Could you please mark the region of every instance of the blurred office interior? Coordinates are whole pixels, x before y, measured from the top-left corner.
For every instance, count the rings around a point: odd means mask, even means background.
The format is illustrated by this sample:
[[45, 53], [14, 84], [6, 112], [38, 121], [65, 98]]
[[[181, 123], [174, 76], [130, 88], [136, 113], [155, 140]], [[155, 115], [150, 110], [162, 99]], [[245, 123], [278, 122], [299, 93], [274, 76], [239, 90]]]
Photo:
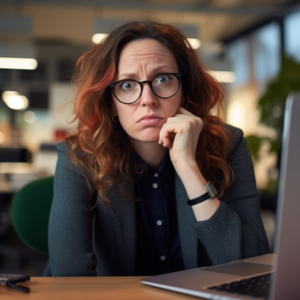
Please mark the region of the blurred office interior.
[[[272, 140], [280, 140], [281, 131], [260, 121], [261, 111], [267, 108], [274, 119], [282, 118], [284, 102], [274, 96], [271, 104], [259, 107], [259, 101], [268, 91], [270, 84], [277, 80], [286, 58], [296, 66], [300, 61], [300, 1], [282, 0], [211, 0], [143, 0], [87, 0], [83, 1], [73, 0], [0, 0], [0, 7], [0, 267], [0, 273], [26, 273], [37, 276], [41, 274], [48, 258], [28, 248], [17, 236], [11, 223], [10, 211], [12, 198], [16, 192], [26, 184], [36, 179], [54, 175], [57, 156], [55, 145], [76, 130], [76, 123], [71, 123], [72, 118], [74, 86], [71, 79], [77, 59], [95, 43], [99, 42], [105, 34], [115, 27], [132, 20], [153, 19], [178, 26], [187, 36], [206, 64], [207, 68], [225, 88], [226, 95], [223, 106], [224, 110], [218, 107], [212, 112], [218, 115], [226, 122], [243, 130], [245, 137], [261, 137], [254, 161], [258, 189], [260, 194], [262, 214], [270, 243], [272, 245], [275, 220], [280, 150], [271, 152]], [[15, 63], [14, 58], [20, 59]]]

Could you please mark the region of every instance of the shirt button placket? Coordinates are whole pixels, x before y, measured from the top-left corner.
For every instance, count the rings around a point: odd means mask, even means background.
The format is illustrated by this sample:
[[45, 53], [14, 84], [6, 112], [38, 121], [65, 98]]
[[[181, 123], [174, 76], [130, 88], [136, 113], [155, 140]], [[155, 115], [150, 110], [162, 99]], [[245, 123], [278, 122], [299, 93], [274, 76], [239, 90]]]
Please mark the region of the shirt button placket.
[[[152, 184], [153, 189], [160, 189], [163, 187], [158, 185], [161, 184], [159, 177], [160, 177], [160, 169], [159, 172], [154, 173], [153, 176], [155, 179], [153, 180], [157, 181], [153, 183]], [[166, 263], [166, 256], [164, 255], [160, 255], [159, 258], [160, 262], [164, 264]], [[161, 218], [162, 216], [159, 217], [159, 219], [157, 219], [156, 224], [159, 227], [161, 227], [163, 224], [163, 222]], [[159, 249], [159, 253], [161, 251], [163, 254], [165, 249]], [[161, 233], [162, 228], [158, 229], [158, 228], [157, 228]], [[162, 192], [160, 191], [156, 190], [160, 193]], [[157, 183], [158, 180], [159, 184]], [[163, 248], [165, 248], [164, 246]]]
[[158, 184], [157, 183], [153, 183], [152, 186], [155, 190], [156, 189], [158, 188]]

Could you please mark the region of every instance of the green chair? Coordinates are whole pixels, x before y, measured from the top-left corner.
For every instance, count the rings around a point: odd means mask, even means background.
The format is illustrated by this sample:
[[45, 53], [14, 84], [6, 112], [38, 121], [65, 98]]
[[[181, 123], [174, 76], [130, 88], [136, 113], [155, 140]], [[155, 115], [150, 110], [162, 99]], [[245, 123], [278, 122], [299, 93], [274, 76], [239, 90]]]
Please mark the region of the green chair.
[[53, 181], [54, 177], [49, 177], [34, 181], [26, 185], [16, 193], [13, 199], [11, 212], [13, 225], [21, 240], [28, 246], [34, 250], [47, 256], [48, 256], [48, 224], [51, 205], [53, 197]]

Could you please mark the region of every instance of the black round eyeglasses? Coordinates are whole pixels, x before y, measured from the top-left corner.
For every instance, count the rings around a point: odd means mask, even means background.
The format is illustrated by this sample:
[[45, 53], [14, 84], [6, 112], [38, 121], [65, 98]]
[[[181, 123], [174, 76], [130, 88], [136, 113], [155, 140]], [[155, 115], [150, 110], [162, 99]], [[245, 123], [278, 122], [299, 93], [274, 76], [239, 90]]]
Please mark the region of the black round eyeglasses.
[[131, 104], [137, 102], [140, 98], [142, 94], [144, 84], [148, 83], [153, 93], [160, 98], [166, 99], [174, 96], [178, 92], [180, 85], [180, 78], [182, 77], [182, 73], [164, 73], [157, 76], [152, 80], [143, 81], [141, 82], [131, 79], [127, 79], [118, 81], [113, 83], [109, 83], [110, 88], [112, 88], [114, 95], [118, 101], [124, 104]]

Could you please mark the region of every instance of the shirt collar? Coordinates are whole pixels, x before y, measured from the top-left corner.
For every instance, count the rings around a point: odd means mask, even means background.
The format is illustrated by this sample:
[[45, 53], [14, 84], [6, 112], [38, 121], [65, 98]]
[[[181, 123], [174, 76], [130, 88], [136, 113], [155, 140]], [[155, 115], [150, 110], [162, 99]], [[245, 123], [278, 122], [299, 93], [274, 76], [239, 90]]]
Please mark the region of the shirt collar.
[[146, 172], [141, 173], [143, 174], [138, 174], [137, 179], [147, 178], [147, 175], [153, 176], [153, 174], [158, 173], [162, 173], [171, 177], [174, 171], [173, 165], [170, 159], [170, 155], [168, 150], [163, 160], [157, 169], [151, 166], [146, 163], [140, 158], [136, 152], [134, 152], [133, 161], [139, 165], [143, 167], [144, 167]]

